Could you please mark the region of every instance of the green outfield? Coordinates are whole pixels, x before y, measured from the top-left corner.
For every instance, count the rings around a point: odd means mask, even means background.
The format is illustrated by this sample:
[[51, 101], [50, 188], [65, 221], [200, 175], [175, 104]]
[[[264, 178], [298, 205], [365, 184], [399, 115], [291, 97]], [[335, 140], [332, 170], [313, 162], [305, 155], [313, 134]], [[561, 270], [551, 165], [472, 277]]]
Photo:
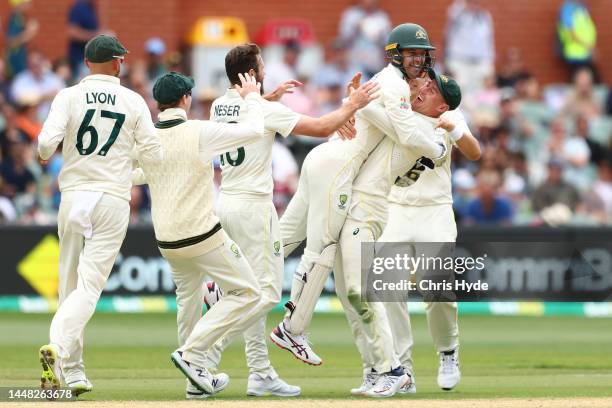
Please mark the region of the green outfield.
[[[423, 315], [413, 318], [415, 344], [414, 355], [418, 393], [405, 399], [482, 399], [501, 398], [612, 397], [612, 319], [590, 319], [579, 317], [529, 317], [461, 316], [461, 359], [463, 378], [459, 388], [450, 392], [442, 392], [436, 385], [437, 362]], [[81, 396], [82, 400], [183, 400], [185, 380], [171, 363], [169, 357], [176, 345], [175, 314], [112, 314], [98, 313], [87, 328], [85, 356], [89, 375], [95, 387], [95, 392]], [[301, 386], [304, 398], [350, 399], [349, 388], [359, 385], [361, 378], [360, 362], [344, 316], [339, 314], [316, 315], [310, 334], [314, 348], [325, 361], [321, 367], [307, 366], [270, 344], [271, 359], [278, 373], [288, 381]], [[24, 314], [0, 313], [0, 386], [36, 386], [40, 372], [37, 357], [38, 346], [46, 342], [51, 315], [46, 314]], [[223, 358], [221, 369], [231, 376], [231, 384], [217, 399], [245, 399], [247, 371], [241, 342], [229, 348]], [[278, 321], [281, 315], [275, 314], [268, 319], [269, 325]]]

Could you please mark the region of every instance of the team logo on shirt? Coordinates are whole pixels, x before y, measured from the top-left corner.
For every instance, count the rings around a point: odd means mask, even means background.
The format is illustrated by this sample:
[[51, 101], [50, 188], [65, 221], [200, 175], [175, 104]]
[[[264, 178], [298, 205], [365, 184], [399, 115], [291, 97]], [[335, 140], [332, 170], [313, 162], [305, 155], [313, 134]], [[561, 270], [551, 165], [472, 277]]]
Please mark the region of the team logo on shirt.
[[360, 229], [358, 228], [357, 228], [353, 231], [353, 235], [357, 235], [359, 233]]
[[345, 209], [348, 198], [348, 195], [346, 194], [340, 194], [339, 197], [339, 201], [338, 208], [343, 209]]
[[281, 246], [280, 241], [276, 241], [273, 243], [274, 253], [276, 256], [280, 256], [280, 252]]
[[406, 110], [410, 109], [410, 104], [408, 100], [406, 98], [402, 97], [401, 96], [400, 103], [400, 107], [401, 109]]
[[238, 246], [234, 243], [232, 243], [230, 247], [230, 250], [234, 253], [235, 257], [239, 258], [241, 256], [240, 253]]

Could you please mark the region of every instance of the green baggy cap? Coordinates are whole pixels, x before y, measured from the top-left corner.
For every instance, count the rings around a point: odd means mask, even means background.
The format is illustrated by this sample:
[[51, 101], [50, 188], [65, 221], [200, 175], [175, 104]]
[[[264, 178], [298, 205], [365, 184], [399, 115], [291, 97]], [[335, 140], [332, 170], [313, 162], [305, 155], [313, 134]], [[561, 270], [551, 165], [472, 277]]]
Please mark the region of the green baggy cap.
[[85, 50], [85, 58], [92, 63], [102, 63], [110, 61], [115, 58], [121, 58], [129, 52], [119, 41], [116, 37], [107, 35], [98, 35], [86, 43]]
[[153, 89], [153, 98], [159, 103], [164, 104], [168, 104], [176, 102], [183, 96], [191, 93], [191, 91], [195, 84], [192, 78], [176, 72], [169, 72], [158, 79], [155, 83]]
[[455, 80], [449, 76], [437, 74], [433, 69], [429, 69], [428, 74], [431, 79], [436, 81], [439, 90], [444, 100], [449, 106], [449, 110], [453, 110], [457, 108], [461, 101], [461, 92], [460, 88]]

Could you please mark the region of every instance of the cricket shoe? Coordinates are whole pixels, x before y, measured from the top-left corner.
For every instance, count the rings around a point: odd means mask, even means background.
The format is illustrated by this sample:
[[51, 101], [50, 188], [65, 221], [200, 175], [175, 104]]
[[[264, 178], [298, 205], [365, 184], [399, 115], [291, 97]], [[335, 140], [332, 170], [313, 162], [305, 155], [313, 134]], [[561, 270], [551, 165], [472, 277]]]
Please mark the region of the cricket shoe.
[[437, 380], [439, 387], [444, 390], [447, 391], [451, 390], [458, 385], [461, 377], [459, 366], [459, 356], [458, 349], [439, 353], [439, 366]]
[[403, 385], [398, 391], [399, 394], [416, 394], [416, 385], [414, 376], [410, 374], [405, 370], [406, 374], [409, 378], [409, 382]]
[[43, 371], [41, 377], [41, 388], [46, 389], [57, 389], [60, 387], [61, 379], [61, 371], [60, 362], [58, 356], [58, 351], [55, 345], [51, 344], [47, 344], [42, 346], [39, 350], [39, 358]]
[[80, 379], [70, 381], [66, 379], [66, 386], [73, 390], [74, 394], [77, 396], [87, 392], [91, 392], [93, 389], [93, 384], [86, 378]]
[[403, 370], [398, 368], [390, 372], [380, 375], [372, 388], [365, 393], [365, 396], [378, 398], [385, 397], [390, 397], [394, 395], [405, 385], [410, 381], [408, 375], [403, 372]]
[[288, 332], [285, 327], [283, 321], [271, 332], [270, 337], [271, 341], [277, 346], [290, 352], [298, 359], [304, 362], [304, 363], [317, 366], [322, 364], [322, 361], [319, 357], [311, 348], [308, 342], [306, 334], [294, 335]]
[[206, 306], [207, 310], [209, 310], [220, 300], [223, 295], [222, 291], [214, 281], [209, 281], [204, 284], [204, 302]]
[[230, 379], [228, 375], [224, 373], [217, 374], [213, 374], [212, 385], [214, 389], [213, 395], [202, 391], [193, 385], [188, 381], [186, 392], [186, 399], [204, 399], [216, 394], [222, 391], [229, 385]]
[[214, 394], [214, 388], [212, 384], [213, 378], [212, 374], [204, 367], [199, 367], [183, 359], [183, 353], [177, 350], [171, 354], [171, 359], [175, 365], [187, 378], [195, 387], [201, 391], [211, 394]]
[[350, 391], [352, 395], [365, 395], [375, 384], [377, 380], [379, 375], [373, 370], [368, 373], [364, 374], [363, 383], [358, 388], [354, 388]]
[[270, 395], [280, 397], [292, 397], [299, 396], [301, 392], [301, 387], [288, 384], [283, 380], [280, 377], [272, 378], [268, 376], [264, 378], [257, 374], [253, 373], [248, 376], [247, 395], [259, 397]]

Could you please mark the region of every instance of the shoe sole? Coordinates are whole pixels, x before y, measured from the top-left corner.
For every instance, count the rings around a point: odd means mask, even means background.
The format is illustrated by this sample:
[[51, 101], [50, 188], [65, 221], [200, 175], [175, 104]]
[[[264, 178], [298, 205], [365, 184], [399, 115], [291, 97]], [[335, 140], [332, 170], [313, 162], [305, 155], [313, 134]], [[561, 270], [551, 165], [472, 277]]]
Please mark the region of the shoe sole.
[[183, 367], [182, 359], [179, 357], [175, 358], [174, 353], [171, 356], [171, 360], [174, 364], [183, 374], [190, 382], [193, 386], [202, 391], [209, 394], [214, 394], [214, 389], [211, 384], [209, 387], [211, 388], [208, 391], [205, 387], [199, 384], [194, 380], [192, 379], [188, 369], [185, 367]]
[[296, 355], [294, 354], [292, 350], [282, 345], [278, 342], [277, 342], [271, 333], [269, 337], [273, 344], [274, 344], [278, 347], [289, 352], [292, 355], [298, 360], [306, 364], [313, 366], [318, 366], [322, 365], [323, 361], [323, 360], [317, 364], [318, 363], [314, 363], [304, 360]]
[[283, 393], [267, 392], [263, 392], [247, 391], [246, 395], [252, 397], [264, 397], [268, 396], [279, 397], [296, 397], [301, 395], [301, 391], [300, 391], [296, 393]]
[[93, 391], [93, 387], [88, 387], [85, 385], [79, 385], [73, 386], [69, 383], [67, 383], [67, 387], [71, 389], [77, 397], [82, 394]]
[[368, 392], [365, 393], [364, 396], [374, 398], [387, 398], [392, 397], [399, 393], [399, 389], [407, 384], [407, 382], [406, 382], [396, 391], [392, 394], [388, 395], [377, 394]]
[[60, 381], [57, 377], [52, 368], [55, 364], [57, 357], [56, 352], [50, 346], [46, 345], [39, 348], [39, 360], [42, 366], [43, 371], [41, 377], [41, 388], [47, 388], [58, 389], [60, 386]]

